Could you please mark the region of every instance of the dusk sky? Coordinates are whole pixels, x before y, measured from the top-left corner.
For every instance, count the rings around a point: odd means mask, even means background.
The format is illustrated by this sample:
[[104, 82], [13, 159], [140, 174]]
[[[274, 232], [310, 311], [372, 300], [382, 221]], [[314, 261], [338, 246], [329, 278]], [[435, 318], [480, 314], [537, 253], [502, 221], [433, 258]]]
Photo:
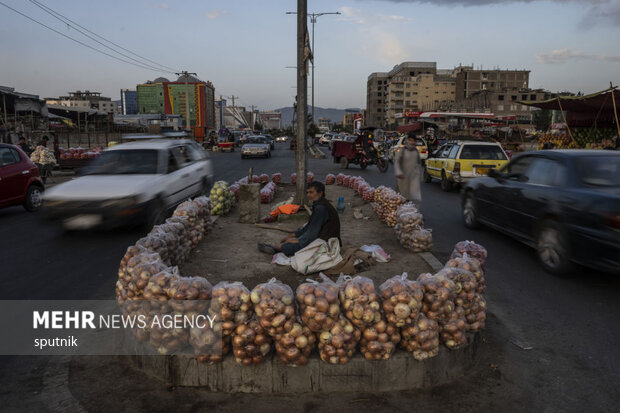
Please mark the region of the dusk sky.
[[[309, 0], [308, 12], [340, 11], [343, 15], [320, 17], [316, 26], [316, 106], [338, 108], [365, 107], [367, 76], [373, 72], [388, 71], [401, 61], [437, 61], [438, 68], [449, 69], [462, 63], [487, 68], [530, 69], [530, 87], [589, 93], [620, 83], [620, 0], [551, 1], [462, 0], [416, 1], [373, 1], [369, 0], [327, 1]], [[296, 65], [296, 16], [284, 14], [296, 9], [296, 1], [274, 1], [264, 2], [240, 0], [219, 1], [67, 0], [38, 0], [44, 5], [125, 48], [165, 66], [197, 73], [201, 79], [213, 81], [217, 95], [240, 97], [239, 102], [266, 110], [292, 105], [295, 93], [295, 71], [284, 67]], [[119, 99], [121, 88], [135, 88], [136, 84], [161, 76], [175, 78], [175, 74], [146, 70], [118, 61], [77, 44], [13, 12], [0, 4], [0, 85], [13, 87], [18, 91], [56, 97], [78, 89], [98, 91], [114, 99]], [[107, 52], [112, 53], [51, 16], [28, 0], [0, 0], [5, 4], [63, 33]]]

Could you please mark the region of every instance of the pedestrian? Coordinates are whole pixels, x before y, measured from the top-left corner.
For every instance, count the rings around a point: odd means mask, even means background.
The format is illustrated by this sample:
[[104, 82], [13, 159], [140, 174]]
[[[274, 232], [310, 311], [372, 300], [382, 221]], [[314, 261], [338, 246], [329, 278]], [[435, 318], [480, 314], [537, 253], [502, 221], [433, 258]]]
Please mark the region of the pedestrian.
[[18, 146], [30, 157], [33, 151], [32, 147], [27, 143], [26, 142], [24, 137], [22, 135], [20, 138], [19, 136], [19, 141]]
[[43, 136], [41, 140], [37, 145], [38, 146], [40, 146], [47, 147], [47, 143], [49, 140], [50, 139], [46, 136]]
[[421, 202], [420, 174], [421, 164], [420, 156], [416, 146], [416, 138], [414, 134], [410, 133], [405, 140], [403, 148], [396, 153], [394, 161], [395, 172], [397, 179], [398, 189], [402, 196], [408, 200], [417, 204]]

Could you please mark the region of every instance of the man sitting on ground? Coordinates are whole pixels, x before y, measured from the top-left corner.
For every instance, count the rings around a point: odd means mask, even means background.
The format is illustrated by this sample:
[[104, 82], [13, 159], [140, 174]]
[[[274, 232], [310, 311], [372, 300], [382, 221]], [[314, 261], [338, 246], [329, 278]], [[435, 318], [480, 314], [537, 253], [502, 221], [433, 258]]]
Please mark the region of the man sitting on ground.
[[312, 214], [308, 223], [282, 239], [280, 245], [274, 246], [268, 244], [260, 243], [258, 245], [259, 250], [264, 253], [273, 254], [281, 252], [288, 256], [292, 256], [298, 251], [304, 248], [318, 238], [325, 240], [326, 242], [331, 238], [338, 238], [341, 245], [340, 234], [340, 224], [338, 214], [336, 210], [325, 197], [325, 185], [319, 182], [314, 181], [309, 183], [306, 192], [308, 200], [312, 203]]

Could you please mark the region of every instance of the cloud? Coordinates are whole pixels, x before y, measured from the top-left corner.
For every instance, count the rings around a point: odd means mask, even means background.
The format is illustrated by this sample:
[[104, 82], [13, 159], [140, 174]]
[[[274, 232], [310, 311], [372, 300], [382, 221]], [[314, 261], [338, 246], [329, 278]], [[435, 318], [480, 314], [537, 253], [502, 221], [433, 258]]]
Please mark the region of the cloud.
[[[551, 0], [551, 2], [565, 4], [569, 3], [582, 4], [586, 6], [583, 17], [578, 24], [580, 28], [585, 29], [593, 28], [603, 24], [603, 25], [615, 27], [620, 26], [620, 0]], [[381, 1], [395, 3], [408, 3], [427, 4], [439, 6], [457, 6], [470, 7], [490, 5], [497, 5], [521, 3], [530, 3], [546, 1], [547, 0], [377, 0]]]
[[213, 10], [205, 14], [208, 19], [216, 19], [223, 16], [227, 15], [230, 13], [228, 11], [214, 10]]
[[559, 49], [553, 50], [549, 53], [539, 54], [536, 55], [538, 62], [546, 64], [558, 64], [565, 63], [569, 61], [580, 61], [589, 60], [609, 62], [620, 62], [620, 55], [591, 54], [582, 52], [582, 51], [565, 48], [566, 49]]
[[169, 5], [165, 3], [159, 3], [161, 4], [157, 4], [153, 5], [154, 8], [162, 10], [167, 10], [169, 9]]
[[362, 25], [368, 25], [366, 24], [375, 25], [387, 22], [408, 22], [412, 20], [408, 17], [397, 15], [368, 14], [360, 10], [360, 9], [344, 6], [339, 9], [342, 14], [341, 20]]

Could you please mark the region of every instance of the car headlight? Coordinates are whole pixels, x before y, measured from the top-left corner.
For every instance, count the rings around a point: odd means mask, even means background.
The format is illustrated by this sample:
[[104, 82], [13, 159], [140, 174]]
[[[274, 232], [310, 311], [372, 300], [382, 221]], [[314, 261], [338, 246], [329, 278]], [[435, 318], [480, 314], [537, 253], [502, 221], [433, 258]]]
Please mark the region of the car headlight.
[[128, 208], [133, 206], [137, 204], [137, 197], [133, 196], [129, 197], [107, 200], [102, 202], [101, 206], [104, 208], [114, 207], [119, 208]]

